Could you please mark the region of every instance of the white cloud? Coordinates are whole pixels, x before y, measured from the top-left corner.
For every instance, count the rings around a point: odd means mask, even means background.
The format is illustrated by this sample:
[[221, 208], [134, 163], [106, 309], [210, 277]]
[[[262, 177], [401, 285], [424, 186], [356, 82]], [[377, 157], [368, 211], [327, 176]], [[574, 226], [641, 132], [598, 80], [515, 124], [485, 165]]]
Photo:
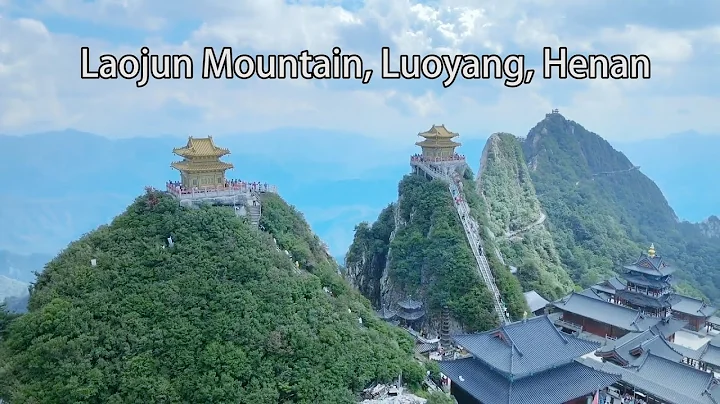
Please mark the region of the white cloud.
[[[676, 15], [657, 15], [659, 4], [652, 4], [655, 21], [634, 20], [617, 2], [604, 6], [590, 1], [490, 0], [445, 0], [424, 4], [406, 0], [369, 0], [346, 8], [335, 2], [287, 2], [280, 0], [213, 0], [201, 3], [178, 0], [170, 10], [166, 4], [141, 0], [46, 0], [31, 8], [29, 2], [0, 0], [0, 10], [10, 10], [15, 17], [0, 18], [0, 133], [19, 133], [68, 127], [115, 136], [155, 133], [233, 133], [289, 126], [353, 131], [381, 139], [405, 142], [407, 138], [388, 135], [413, 134], [431, 123], [445, 123], [456, 130], [480, 133], [501, 130], [523, 134], [551, 108], [557, 106], [569, 117], [610, 138], [659, 136], [691, 129], [703, 132], [720, 132], [720, 124], [711, 112], [718, 103], [717, 89], [707, 85], [710, 64], [708, 50], [720, 44], [720, 25], [672, 29]], [[204, 46], [234, 46], [238, 52], [275, 53], [308, 49], [327, 52], [334, 45], [362, 53], [368, 63], [377, 62], [380, 46], [391, 45], [395, 54], [402, 52], [525, 52], [537, 65], [541, 46], [569, 46], [574, 52], [645, 53], [653, 57], [653, 80], [644, 83], [539, 81], [516, 89], [506, 89], [498, 82], [457, 82], [448, 90], [437, 82], [381, 81], [377, 70], [372, 85], [363, 86], [355, 82], [311, 82], [215, 80], [155, 81], [140, 90], [128, 81], [80, 81], [79, 47], [91, 46], [94, 58], [102, 52], [137, 53], [140, 45], [149, 44], [154, 52], [186, 52], [197, 57]], [[118, 30], [96, 31], [90, 24], [117, 26]], [[42, 21], [52, 17], [51, 29]], [[696, 8], [711, 3], [698, 1]]]

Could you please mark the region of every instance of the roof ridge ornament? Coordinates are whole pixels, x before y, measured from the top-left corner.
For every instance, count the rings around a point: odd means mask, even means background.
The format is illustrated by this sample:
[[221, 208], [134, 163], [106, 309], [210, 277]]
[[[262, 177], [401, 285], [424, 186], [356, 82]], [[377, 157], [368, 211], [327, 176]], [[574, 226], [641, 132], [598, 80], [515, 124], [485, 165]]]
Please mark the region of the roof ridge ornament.
[[651, 245], [649, 249], [648, 250], [648, 255], [650, 258], [654, 258], [656, 254], [655, 247], [654, 248], [654, 243], [651, 243]]

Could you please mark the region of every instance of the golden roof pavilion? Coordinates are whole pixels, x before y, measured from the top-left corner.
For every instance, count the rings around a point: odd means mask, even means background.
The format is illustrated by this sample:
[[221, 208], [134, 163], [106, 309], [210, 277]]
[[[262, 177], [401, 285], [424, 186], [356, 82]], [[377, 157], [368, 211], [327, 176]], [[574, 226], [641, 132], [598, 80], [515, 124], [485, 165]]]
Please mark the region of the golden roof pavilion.
[[181, 172], [181, 182], [183, 187], [187, 189], [215, 187], [225, 184], [225, 171], [234, 167], [232, 164], [221, 161], [220, 157], [231, 153], [227, 148], [221, 148], [216, 146], [211, 136], [204, 138], [195, 138], [191, 136], [188, 140], [187, 145], [183, 147], [173, 149], [173, 153], [183, 158], [183, 160], [178, 162], [173, 162], [171, 166]]
[[425, 139], [415, 144], [421, 147], [423, 157], [428, 158], [434, 158], [438, 157], [442, 158], [451, 157], [455, 154], [455, 148], [461, 145], [461, 143], [451, 140], [459, 135], [446, 129], [444, 125], [433, 125], [428, 131], [417, 134]]

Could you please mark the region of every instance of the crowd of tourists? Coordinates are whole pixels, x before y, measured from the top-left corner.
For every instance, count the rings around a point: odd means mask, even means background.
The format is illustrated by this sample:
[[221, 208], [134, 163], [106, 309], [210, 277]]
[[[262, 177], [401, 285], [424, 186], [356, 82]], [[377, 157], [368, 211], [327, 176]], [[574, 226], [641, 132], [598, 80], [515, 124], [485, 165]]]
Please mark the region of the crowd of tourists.
[[274, 192], [274, 187], [268, 183], [254, 182], [245, 182], [241, 180], [232, 179], [234, 180], [228, 180], [224, 183], [215, 187], [211, 186], [195, 187], [188, 189], [179, 181], [169, 181], [165, 184], [168, 190], [176, 194], [188, 194], [196, 192], [214, 191], [235, 190], [258, 192]]
[[465, 160], [465, 156], [455, 153], [451, 156], [445, 156], [430, 158], [426, 157], [421, 154], [416, 154], [411, 157], [411, 161], [423, 162], [424, 161], [431, 162], [454, 161], [458, 161]]

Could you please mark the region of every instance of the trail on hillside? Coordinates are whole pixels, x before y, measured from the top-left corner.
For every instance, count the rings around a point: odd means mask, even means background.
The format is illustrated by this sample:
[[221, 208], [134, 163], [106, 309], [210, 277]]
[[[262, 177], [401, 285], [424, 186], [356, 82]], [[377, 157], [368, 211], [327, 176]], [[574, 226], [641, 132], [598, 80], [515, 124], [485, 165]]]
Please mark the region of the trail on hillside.
[[520, 229], [514, 231], [506, 232], [504, 236], [505, 238], [509, 238], [513, 237], [518, 234], [523, 233], [539, 225], [543, 224], [546, 219], [546, 214], [542, 212], [541, 211], [541, 216], [534, 222]]
[[[595, 177], [602, 175], [611, 175], [620, 173], [624, 173], [633, 171], [641, 169], [640, 168], [640, 166], [634, 166], [632, 167], [627, 169], [610, 171], [602, 172], [591, 174], [591, 176], [590, 180], [594, 180], [594, 176]], [[574, 184], [577, 186], [582, 181], [578, 181]]]

